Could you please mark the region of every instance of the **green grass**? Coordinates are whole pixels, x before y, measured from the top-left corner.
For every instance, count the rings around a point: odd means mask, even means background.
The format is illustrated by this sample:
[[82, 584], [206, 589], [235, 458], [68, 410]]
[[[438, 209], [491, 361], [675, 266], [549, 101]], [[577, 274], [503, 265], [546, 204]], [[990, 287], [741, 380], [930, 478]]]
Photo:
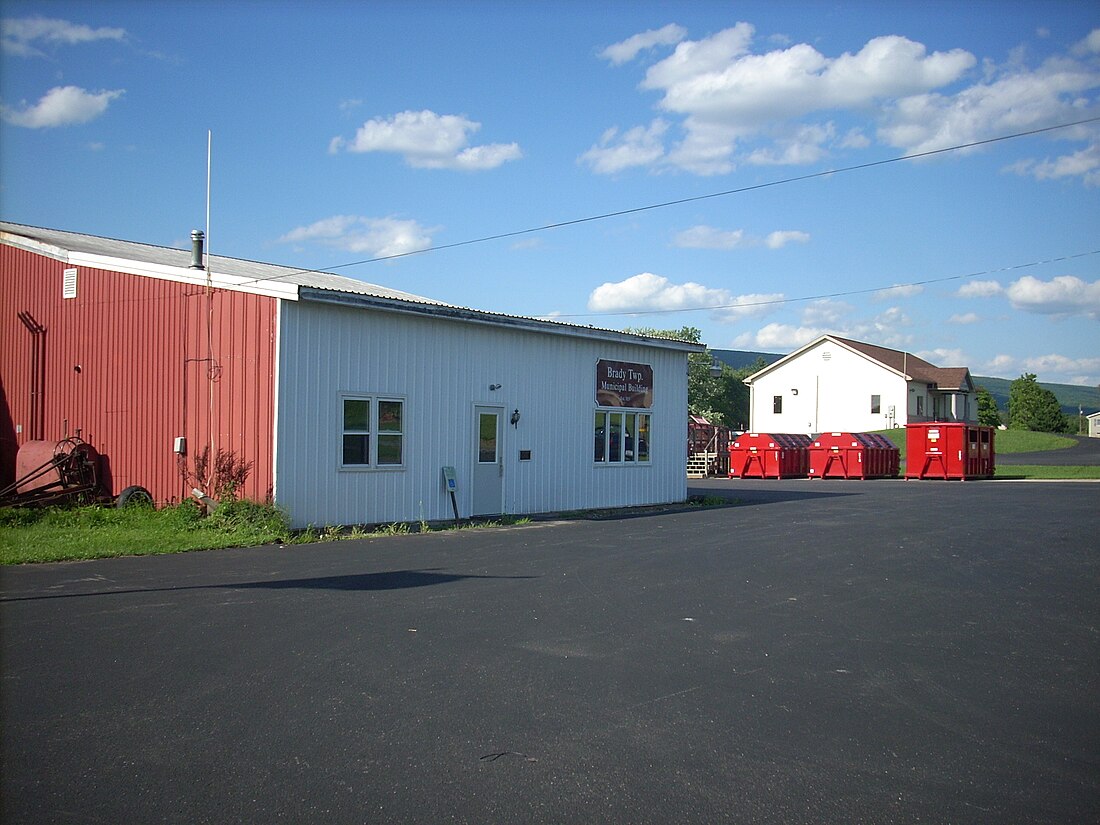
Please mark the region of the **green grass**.
[[0, 564], [62, 561], [131, 555], [159, 554], [218, 548], [248, 546], [287, 541], [291, 538], [286, 517], [274, 507], [235, 500], [219, 506], [211, 516], [203, 518], [197, 507], [189, 503], [157, 510], [146, 507], [113, 508], [99, 507], [28, 509], [17, 508], [0, 510]]
[[1012, 465], [995, 467], [995, 479], [1057, 479], [1062, 480], [1085, 479], [1100, 479], [1100, 466], [1086, 466], [1078, 465], [1060, 466], [1038, 465]]
[[426, 522], [381, 524], [370, 530], [362, 526], [343, 527], [331, 526], [290, 531], [288, 517], [275, 507], [246, 501], [232, 501], [221, 504], [209, 517], [203, 517], [198, 508], [190, 502], [157, 510], [150, 507], [111, 508], [107, 507], [49, 508], [42, 509], [0, 508], [0, 564], [68, 561], [134, 555], [149, 555], [268, 544], [306, 544], [315, 542], [409, 535], [417, 527], [419, 532], [527, 525], [531, 518], [507, 516], [490, 521], [470, 520], [456, 526], [445, 521], [433, 526]]

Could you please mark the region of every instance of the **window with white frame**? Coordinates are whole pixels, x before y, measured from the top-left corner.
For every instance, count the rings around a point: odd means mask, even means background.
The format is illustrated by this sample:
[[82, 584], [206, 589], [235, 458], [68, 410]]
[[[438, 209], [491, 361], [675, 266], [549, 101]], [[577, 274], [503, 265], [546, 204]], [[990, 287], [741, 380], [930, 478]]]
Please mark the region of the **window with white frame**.
[[651, 414], [647, 412], [636, 412], [626, 411], [621, 409], [595, 411], [594, 426], [594, 462], [601, 464], [629, 464], [646, 463], [650, 462], [651, 446]]
[[372, 395], [344, 395], [342, 399], [342, 451], [341, 466], [347, 468], [382, 468], [403, 466], [404, 452], [404, 400]]

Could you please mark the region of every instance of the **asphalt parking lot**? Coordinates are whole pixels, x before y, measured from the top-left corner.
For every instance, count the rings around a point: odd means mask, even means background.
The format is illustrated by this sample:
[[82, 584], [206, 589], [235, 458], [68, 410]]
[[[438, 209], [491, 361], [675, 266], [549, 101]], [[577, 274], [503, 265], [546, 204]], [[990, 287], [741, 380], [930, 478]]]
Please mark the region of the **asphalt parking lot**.
[[582, 823], [1015, 822], [1083, 823], [1100, 821], [1100, 485], [975, 482], [709, 480], [692, 490], [729, 498], [736, 506], [634, 517], [320, 544], [11, 568], [0, 570], [2, 817], [4, 823], [509, 822]]

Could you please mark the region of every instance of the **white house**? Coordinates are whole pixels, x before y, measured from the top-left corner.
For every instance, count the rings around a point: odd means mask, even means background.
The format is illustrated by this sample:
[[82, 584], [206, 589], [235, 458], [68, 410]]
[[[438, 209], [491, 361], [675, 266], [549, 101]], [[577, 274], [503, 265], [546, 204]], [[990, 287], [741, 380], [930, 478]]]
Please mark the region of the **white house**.
[[755, 432], [819, 433], [833, 431], [867, 432], [904, 426], [907, 422], [934, 421], [977, 421], [977, 405], [973, 382], [967, 367], [939, 368], [912, 354], [826, 334], [745, 379], [750, 389], [750, 429]]
[[29, 441], [56, 443], [77, 436], [99, 454], [103, 490], [113, 496], [133, 485], [145, 487], [157, 502], [177, 501], [192, 494], [197, 458], [230, 452], [252, 466], [241, 492], [253, 499], [271, 498], [289, 513], [295, 526], [449, 519], [455, 515], [517, 514], [677, 502], [686, 499], [687, 357], [702, 345], [459, 307], [341, 276], [203, 254], [198, 231], [191, 251], [0, 222], [0, 489], [17, 478], [18, 449]]
[[1088, 437], [1100, 437], [1100, 412], [1096, 412], [1087, 416], [1088, 426]]

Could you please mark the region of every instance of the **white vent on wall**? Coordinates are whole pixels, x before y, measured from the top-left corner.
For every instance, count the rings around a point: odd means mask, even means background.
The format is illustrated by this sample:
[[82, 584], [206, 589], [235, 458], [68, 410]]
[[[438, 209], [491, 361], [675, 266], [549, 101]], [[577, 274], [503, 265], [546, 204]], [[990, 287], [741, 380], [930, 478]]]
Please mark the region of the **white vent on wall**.
[[77, 278], [78, 270], [74, 268], [64, 270], [63, 277], [63, 299], [77, 298]]
[[822, 353], [822, 357], [824, 361], [828, 361], [831, 360], [831, 351], [823, 351]]

